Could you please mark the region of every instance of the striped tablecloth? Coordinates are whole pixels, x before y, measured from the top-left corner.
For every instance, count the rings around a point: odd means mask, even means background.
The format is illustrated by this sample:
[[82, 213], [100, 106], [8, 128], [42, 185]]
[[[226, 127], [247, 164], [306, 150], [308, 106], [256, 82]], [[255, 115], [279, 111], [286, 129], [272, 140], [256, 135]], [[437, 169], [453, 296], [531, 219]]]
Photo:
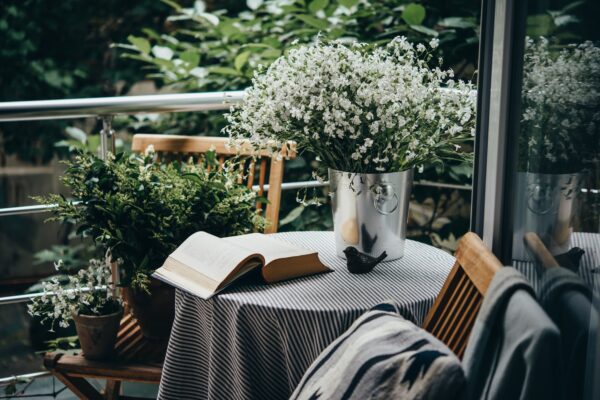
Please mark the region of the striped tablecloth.
[[[571, 239], [571, 247], [577, 247], [582, 248], [585, 252], [581, 260], [577, 272], [581, 279], [596, 293], [600, 293], [600, 234], [596, 233], [589, 233], [577, 232], [572, 234]], [[537, 292], [542, 281], [545, 268], [532, 262], [513, 260], [513, 266], [526, 276], [536, 291]]]
[[277, 238], [318, 252], [322, 261], [332, 268], [334, 272], [268, 285], [241, 283], [207, 301], [178, 290], [176, 297], [176, 316], [167, 351], [158, 398], [167, 399], [287, 399], [308, 367], [324, 348], [348, 328], [356, 318], [373, 306], [391, 298], [421, 322], [443, 284], [454, 262], [453, 256], [431, 246], [408, 240], [403, 259], [380, 264], [367, 275], [353, 275], [348, 272], [344, 261], [335, 255], [333, 232], [294, 232], [275, 234]]

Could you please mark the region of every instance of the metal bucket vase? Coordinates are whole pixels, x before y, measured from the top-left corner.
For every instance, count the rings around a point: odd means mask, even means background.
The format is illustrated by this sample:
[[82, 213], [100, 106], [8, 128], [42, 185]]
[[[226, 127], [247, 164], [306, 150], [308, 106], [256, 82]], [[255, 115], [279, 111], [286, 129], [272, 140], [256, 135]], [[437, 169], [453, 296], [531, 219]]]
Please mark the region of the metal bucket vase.
[[527, 249], [524, 242], [524, 235], [529, 232], [536, 232], [550, 252], [555, 255], [567, 252], [570, 248], [570, 241], [575, 204], [580, 188], [582, 173], [564, 174], [545, 174], [525, 172], [517, 173], [515, 225], [513, 240], [513, 259], [533, 262], [533, 258]]
[[343, 251], [347, 246], [353, 246], [362, 252], [376, 257], [384, 251], [388, 254], [386, 261], [401, 258], [404, 254], [404, 249], [408, 211], [413, 175], [413, 169], [399, 172], [370, 174], [361, 174], [345, 172], [329, 169], [329, 177], [330, 183], [336, 252], [338, 256], [345, 258]]

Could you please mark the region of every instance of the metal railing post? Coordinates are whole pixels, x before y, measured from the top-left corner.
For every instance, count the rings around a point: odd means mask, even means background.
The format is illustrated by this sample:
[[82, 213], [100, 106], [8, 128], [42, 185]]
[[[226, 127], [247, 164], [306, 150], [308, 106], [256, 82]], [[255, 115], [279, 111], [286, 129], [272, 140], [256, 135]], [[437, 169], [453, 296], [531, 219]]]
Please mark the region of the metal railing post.
[[101, 155], [100, 155], [103, 160], [106, 160], [108, 153], [111, 152], [114, 154], [115, 150], [115, 132], [112, 128], [112, 124], [114, 116], [112, 115], [104, 115], [99, 117], [102, 122], [102, 130], [100, 131], [101, 147]]

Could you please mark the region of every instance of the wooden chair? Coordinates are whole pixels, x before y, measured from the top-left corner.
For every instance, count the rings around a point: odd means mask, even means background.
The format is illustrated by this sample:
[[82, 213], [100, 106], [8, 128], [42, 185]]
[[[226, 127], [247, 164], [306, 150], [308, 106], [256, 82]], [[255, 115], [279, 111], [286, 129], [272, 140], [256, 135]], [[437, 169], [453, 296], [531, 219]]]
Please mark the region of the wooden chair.
[[[159, 161], [169, 162], [174, 160], [187, 161], [191, 156], [194, 161], [201, 162], [204, 154], [211, 150], [215, 151], [220, 167], [224, 164], [225, 159], [238, 156], [243, 160], [240, 165], [240, 178], [239, 183], [243, 183], [244, 176], [249, 189], [257, 183], [259, 196], [263, 196], [264, 192], [268, 191], [268, 202], [264, 214], [270, 225], [265, 229], [265, 233], [276, 233], [278, 228], [282, 181], [284, 169], [284, 160], [296, 158], [295, 143], [291, 142], [287, 143], [282, 150], [279, 157], [273, 157], [265, 150], [258, 153], [253, 149], [249, 142], [242, 144], [239, 149], [228, 146], [229, 139], [217, 137], [182, 136], [172, 135], [149, 134], [137, 134], [133, 136], [132, 151], [139, 152], [144, 152], [148, 146], [152, 145]], [[257, 202], [257, 209], [261, 209], [262, 204]], [[268, 188], [264, 185], [268, 181]]]
[[468, 233], [461, 238], [456, 254], [456, 262], [425, 319], [423, 327], [447, 345], [459, 358], [463, 356], [467, 342], [488, 287], [494, 275], [503, 265], [486, 247], [480, 238], [475, 233]]
[[[122, 318], [115, 346], [115, 355], [113, 360], [101, 361], [91, 361], [86, 359], [81, 355], [66, 355], [58, 353], [47, 353], [44, 358], [44, 366], [71, 391], [81, 399], [114, 399], [125, 398], [120, 395], [122, 382], [136, 382], [154, 384], [159, 384], [162, 371], [162, 363], [164, 359], [167, 344], [167, 340], [151, 340], [144, 337], [136, 320], [130, 313]], [[105, 379], [107, 383], [103, 392], [98, 391], [87, 379]]]

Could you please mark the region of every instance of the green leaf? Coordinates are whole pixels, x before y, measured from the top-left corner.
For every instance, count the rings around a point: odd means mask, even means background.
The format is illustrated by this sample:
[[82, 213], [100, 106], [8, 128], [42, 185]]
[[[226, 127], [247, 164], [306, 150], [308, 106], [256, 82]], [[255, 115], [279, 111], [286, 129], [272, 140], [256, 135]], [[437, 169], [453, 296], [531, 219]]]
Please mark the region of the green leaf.
[[214, 26], [217, 26], [219, 23], [219, 19], [216, 15], [209, 13], [201, 12], [203, 13], [199, 13], [198, 16], [204, 19]]
[[251, 53], [250, 51], [245, 51], [237, 55], [234, 61], [234, 65], [236, 70], [241, 71], [241, 70], [248, 60], [249, 57]]
[[270, 58], [275, 59], [281, 56], [281, 50], [277, 49], [267, 49], [261, 53], [261, 56], [264, 58]]
[[354, 6], [359, 3], [357, 2], [360, 0], [338, 0], [339, 4], [347, 8], [350, 8]]
[[420, 33], [422, 33], [431, 36], [436, 37], [438, 36], [438, 32], [436, 30], [426, 27], [422, 25], [410, 25], [410, 28]]
[[141, 52], [145, 54], [149, 53], [151, 49], [151, 45], [147, 39], [131, 35], [129, 36], [128, 37], [128, 41], [132, 44]]
[[200, 60], [200, 56], [196, 51], [190, 50], [186, 50], [179, 55], [179, 58], [189, 64], [190, 69], [198, 66]]
[[180, 11], [182, 8], [176, 1], [170, 0], [160, 0], [164, 3], [170, 6], [176, 10], [176, 11]]
[[461, 29], [472, 28], [477, 28], [477, 23], [472, 19], [460, 17], [449, 17], [443, 19], [438, 22], [438, 25], [448, 28], [457, 28]]
[[300, 217], [303, 212], [305, 208], [305, 207], [301, 205], [291, 210], [280, 222], [280, 227], [290, 223]]
[[556, 27], [553, 18], [548, 14], [540, 14], [536, 15], [528, 16], [526, 24], [527, 25], [526, 30], [528, 36], [548, 36], [553, 32]]
[[76, 127], [66, 127], [64, 131], [68, 134], [67, 135], [79, 142], [85, 144], [87, 141], [87, 136], [85, 132], [80, 129]]
[[425, 8], [422, 5], [414, 3], [409, 3], [404, 9], [400, 17], [409, 25], [421, 25], [425, 18], [426, 12]]
[[248, 8], [252, 9], [250, 10], [255, 10], [259, 8], [263, 3], [263, 0], [247, 0], [246, 5], [247, 3]]
[[315, 15], [318, 11], [322, 10], [328, 6], [329, 2], [329, 0], [314, 0], [312, 1], [311, 1], [308, 7], [309, 11]]
[[155, 45], [152, 49], [152, 52], [156, 58], [164, 60], [169, 60], [173, 57], [174, 53], [172, 49], [168, 47]]
[[210, 67], [209, 70], [212, 74], [213, 73], [224, 75], [227, 75], [240, 76], [240, 72], [237, 70], [233, 68], [225, 67]]
[[320, 30], [325, 30], [328, 26], [328, 22], [324, 20], [319, 19], [307, 14], [299, 14], [301, 15], [296, 15], [296, 19], [297, 18], [309, 25]]

